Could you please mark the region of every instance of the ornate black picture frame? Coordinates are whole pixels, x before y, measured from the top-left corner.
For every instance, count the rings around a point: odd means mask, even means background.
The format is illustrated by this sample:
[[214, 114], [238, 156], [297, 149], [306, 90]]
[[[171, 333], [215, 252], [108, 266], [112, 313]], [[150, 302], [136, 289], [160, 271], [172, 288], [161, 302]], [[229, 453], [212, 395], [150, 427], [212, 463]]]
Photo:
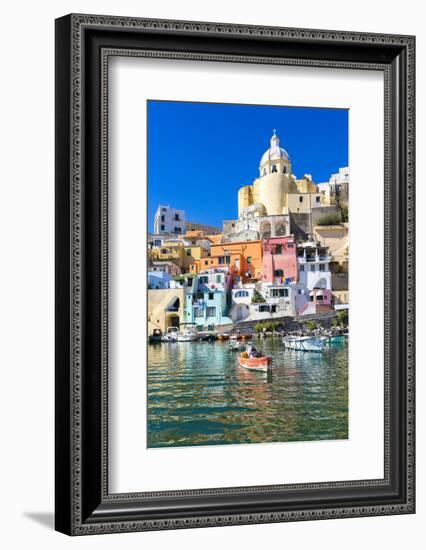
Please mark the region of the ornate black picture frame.
[[[72, 14], [56, 20], [56, 530], [71, 535], [76, 535], [319, 519], [414, 513], [414, 388], [414, 270], [415, 40], [413, 36], [390, 35], [131, 18]], [[108, 188], [107, 151], [108, 99], [107, 94], [108, 58], [116, 55], [162, 58], [291, 65], [383, 71], [385, 84], [385, 251], [385, 296], [384, 478], [371, 480], [144, 493], [110, 494], [108, 490], [107, 446], [108, 438], [107, 268]]]

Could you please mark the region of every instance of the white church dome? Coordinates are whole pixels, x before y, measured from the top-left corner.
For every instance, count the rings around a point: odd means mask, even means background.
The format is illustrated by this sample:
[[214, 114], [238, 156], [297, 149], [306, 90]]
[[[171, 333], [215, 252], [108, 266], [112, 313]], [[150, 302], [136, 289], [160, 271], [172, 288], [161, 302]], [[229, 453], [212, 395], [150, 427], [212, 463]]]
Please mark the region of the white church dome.
[[271, 146], [263, 155], [260, 162], [262, 166], [265, 162], [274, 160], [281, 159], [288, 161], [289, 160], [289, 156], [286, 150], [279, 146], [280, 142], [280, 138], [276, 134], [275, 128], [273, 134], [270, 141]]

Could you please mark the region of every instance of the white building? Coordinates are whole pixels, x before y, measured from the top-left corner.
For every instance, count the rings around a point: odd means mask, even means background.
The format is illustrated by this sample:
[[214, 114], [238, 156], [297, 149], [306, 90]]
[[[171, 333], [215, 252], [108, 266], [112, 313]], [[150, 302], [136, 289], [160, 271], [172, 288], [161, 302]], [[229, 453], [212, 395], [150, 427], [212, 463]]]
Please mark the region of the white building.
[[154, 233], [157, 234], [171, 233], [180, 235], [185, 233], [186, 229], [186, 224], [185, 211], [172, 208], [169, 206], [159, 205], [154, 218]]
[[329, 203], [333, 200], [343, 199], [344, 201], [348, 200], [350, 174], [349, 167], [339, 168], [339, 172], [331, 175], [329, 180], [330, 181], [318, 184], [318, 190], [321, 194], [324, 201]]
[[180, 266], [175, 263], [171, 261], [152, 261], [148, 268], [150, 272], [163, 272], [167, 273], [172, 276], [177, 276], [181, 274], [181, 270]]
[[250, 317], [250, 310], [253, 298], [256, 292], [256, 283], [248, 283], [235, 285], [232, 291], [232, 304], [230, 314], [231, 319], [235, 322], [246, 320]]
[[331, 175], [330, 180], [330, 185], [333, 192], [340, 190], [343, 186], [349, 184], [349, 167], [343, 167], [339, 168], [339, 172]]
[[[234, 322], [254, 320], [264, 320], [284, 317], [288, 316], [292, 317], [303, 313], [310, 302], [310, 291], [301, 284], [293, 282], [288, 284], [258, 283], [240, 285], [232, 290], [232, 305], [230, 316]], [[256, 292], [260, 294], [264, 301], [259, 301], [253, 302], [253, 298]]]
[[297, 255], [299, 271], [299, 282], [310, 290], [315, 289], [323, 289], [332, 290], [331, 278], [330, 264], [331, 258], [327, 248], [319, 245], [316, 242], [308, 241], [298, 246]]

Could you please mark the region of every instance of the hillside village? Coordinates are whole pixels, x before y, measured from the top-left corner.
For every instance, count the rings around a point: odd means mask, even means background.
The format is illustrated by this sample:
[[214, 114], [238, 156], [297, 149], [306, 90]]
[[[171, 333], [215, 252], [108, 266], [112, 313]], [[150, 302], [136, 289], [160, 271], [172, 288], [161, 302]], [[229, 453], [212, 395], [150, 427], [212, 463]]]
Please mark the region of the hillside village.
[[164, 332], [170, 327], [178, 327], [183, 323], [195, 323], [200, 330], [214, 330], [237, 323], [318, 314], [334, 310], [348, 308], [348, 241], [349, 235], [348, 212], [349, 168], [343, 167], [326, 182], [315, 183], [308, 173], [298, 180], [293, 173], [290, 157], [285, 149], [281, 147], [279, 137], [274, 130], [268, 148], [261, 157], [258, 177], [250, 184], [240, 188], [238, 194], [238, 218], [224, 221], [220, 228], [186, 220], [186, 212], [167, 205], [159, 205], [154, 220], [154, 232], [148, 234], [148, 331], [150, 335], [156, 329]]

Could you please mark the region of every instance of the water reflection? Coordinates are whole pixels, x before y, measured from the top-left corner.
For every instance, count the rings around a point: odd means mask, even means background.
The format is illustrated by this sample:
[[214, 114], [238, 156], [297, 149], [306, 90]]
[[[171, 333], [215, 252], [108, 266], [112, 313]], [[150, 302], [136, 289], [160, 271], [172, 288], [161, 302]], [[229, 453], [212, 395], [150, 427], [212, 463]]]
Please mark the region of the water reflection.
[[308, 353], [285, 350], [279, 338], [270, 338], [255, 344], [274, 357], [272, 373], [250, 372], [238, 366], [236, 353], [228, 351], [226, 343], [217, 341], [213, 343], [194, 342], [154, 345], [148, 346], [148, 447], [216, 444], [248, 443], [343, 439], [348, 438], [348, 376], [347, 347], [342, 345], [326, 353]]

